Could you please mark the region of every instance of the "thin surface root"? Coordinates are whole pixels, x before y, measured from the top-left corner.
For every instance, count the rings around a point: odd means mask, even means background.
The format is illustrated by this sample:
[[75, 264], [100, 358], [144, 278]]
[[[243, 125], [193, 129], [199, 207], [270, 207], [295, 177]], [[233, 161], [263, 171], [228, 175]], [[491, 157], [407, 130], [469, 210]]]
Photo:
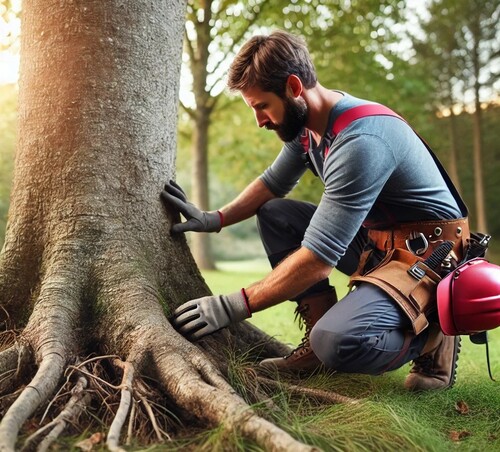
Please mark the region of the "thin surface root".
[[37, 372], [33, 379], [11, 406], [0, 423], [0, 451], [5, 452], [14, 450], [18, 433], [22, 425], [35, 411], [54, 391], [63, 373], [65, 362], [64, 358], [59, 354], [53, 353], [43, 359]]
[[24, 445], [23, 450], [28, 450], [33, 442], [46, 432], [49, 431], [46, 437], [40, 443], [37, 448], [38, 452], [45, 452], [49, 447], [65, 429], [68, 423], [77, 418], [81, 413], [89, 404], [91, 400], [90, 394], [85, 391], [88, 385], [86, 376], [80, 376], [71, 392], [72, 396], [64, 408], [57, 417], [47, 424], [39, 429], [27, 438]]
[[29, 348], [16, 343], [8, 348], [0, 352], [0, 394], [4, 394], [13, 388], [20, 379], [24, 372], [29, 366], [33, 362], [33, 358]]
[[129, 362], [125, 362], [118, 359], [114, 359], [113, 362], [116, 366], [120, 367], [123, 371], [123, 376], [121, 386], [121, 397], [119, 407], [114, 418], [109, 430], [106, 443], [108, 449], [112, 452], [120, 452], [125, 451], [119, 445], [119, 439], [121, 431], [130, 410], [132, 395], [132, 387], [134, 379], [134, 366]]
[[[195, 364], [191, 366], [186, 362], [183, 364], [177, 361], [175, 371], [171, 366], [168, 358], [158, 356], [157, 364], [160, 378], [165, 387], [181, 408], [213, 426], [221, 425], [229, 431], [238, 431], [245, 437], [255, 442], [266, 450], [293, 452], [309, 452], [317, 449], [299, 442], [286, 432], [256, 414], [248, 404], [233, 391], [218, 388], [206, 382], [204, 378], [197, 369]], [[218, 373], [214, 367], [214, 374]], [[207, 367], [203, 371], [207, 373]]]
[[353, 404], [360, 403], [360, 400], [341, 395], [332, 391], [327, 391], [320, 389], [306, 387], [277, 381], [267, 378], [261, 376], [257, 376], [257, 381], [266, 386], [274, 388], [282, 388], [288, 391], [287, 392], [300, 394], [308, 396], [320, 401], [330, 403]]

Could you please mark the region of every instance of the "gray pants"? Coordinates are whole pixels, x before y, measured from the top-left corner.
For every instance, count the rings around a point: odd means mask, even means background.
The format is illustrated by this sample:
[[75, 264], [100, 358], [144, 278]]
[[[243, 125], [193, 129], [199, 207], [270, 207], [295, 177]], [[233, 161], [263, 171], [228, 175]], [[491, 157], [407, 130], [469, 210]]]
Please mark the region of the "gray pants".
[[[367, 283], [362, 283], [328, 311], [316, 324], [311, 331], [310, 340], [313, 351], [324, 364], [328, 368], [344, 372], [361, 373], [374, 375], [398, 368], [419, 356], [429, 334], [427, 329], [417, 336], [412, 331], [410, 321], [396, 303], [383, 291], [377, 287]], [[268, 257], [273, 268], [286, 256], [300, 247], [305, 231], [316, 208], [313, 204], [285, 199], [273, 199], [262, 206], [257, 213], [258, 227]], [[338, 270], [348, 275], [352, 274], [356, 269], [362, 252], [369, 245], [365, 229], [361, 229], [356, 236], [337, 265]], [[311, 295], [323, 292], [330, 287], [328, 280], [322, 280], [295, 298], [297, 302]], [[374, 265], [382, 256], [374, 252]]]

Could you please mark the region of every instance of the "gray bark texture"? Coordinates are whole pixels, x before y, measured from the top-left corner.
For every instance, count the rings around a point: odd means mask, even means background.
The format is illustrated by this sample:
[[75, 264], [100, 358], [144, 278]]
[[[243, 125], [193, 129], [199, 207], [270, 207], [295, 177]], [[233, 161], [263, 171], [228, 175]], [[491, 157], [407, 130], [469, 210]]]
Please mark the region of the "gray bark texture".
[[[120, 433], [128, 429], [128, 438], [142, 436], [133, 429], [141, 423], [134, 417], [141, 407], [149, 424], [142, 430], [154, 432], [152, 443], [177, 432], [163, 410], [159, 416], [148, 400], [169, 400], [169, 410], [185, 423], [235, 430], [266, 450], [312, 450], [256, 414], [227, 382], [228, 360], [223, 350], [241, 353], [258, 350], [262, 356], [284, 353], [286, 348], [246, 323], [216, 334], [198, 344], [190, 344], [171, 327], [167, 315], [181, 303], [210, 293], [199, 272], [183, 237], [171, 236], [169, 230], [175, 216], [161, 205], [159, 194], [164, 181], [175, 177], [176, 125], [185, 0], [154, 1], [91, 0], [83, 1], [27, 0], [23, 2], [21, 57], [19, 136], [7, 232], [0, 260], [0, 318], [3, 330], [13, 332], [0, 348], [0, 452], [17, 450], [26, 420], [53, 411], [61, 393], [72, 393], [50, 423], [28, 438], [32, 442], [42, 441], [45, 450], [67, 424], [76, 424], [71, 413], [82, 413], [93, 403], [107, 406], [112, 433], [107, 443], [109, 450], [120, 450]], [[114, 412], [107, 400], [112, 389], [121, 400]], [[103, 401], [92, 399], [104, 391]]]

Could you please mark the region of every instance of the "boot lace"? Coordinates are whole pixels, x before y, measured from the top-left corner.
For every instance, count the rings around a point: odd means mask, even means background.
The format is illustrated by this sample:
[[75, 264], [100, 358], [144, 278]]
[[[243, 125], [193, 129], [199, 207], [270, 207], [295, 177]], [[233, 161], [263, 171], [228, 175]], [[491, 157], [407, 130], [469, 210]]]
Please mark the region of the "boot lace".
[[313, 325], [309, 313], [309, 305], [306, 304], [303, 306], [298, 305], [295, 311], [294, 323], [298, 318], [299, 329], [301, 330], [305, 327], [305, 332], [303, 337], [301, 341], [297, 347], [293, 350], [291, 352], [287, 357], [289, 357], [297, 353], [303, 349], [306, 350], [309, 348], [309, 336]]
[[411, 372], [421, 373], [423, 374], [432, 375], [434, 372], [434, 357], [432, 353], [428, 353], [413, 360], [413, 366]]

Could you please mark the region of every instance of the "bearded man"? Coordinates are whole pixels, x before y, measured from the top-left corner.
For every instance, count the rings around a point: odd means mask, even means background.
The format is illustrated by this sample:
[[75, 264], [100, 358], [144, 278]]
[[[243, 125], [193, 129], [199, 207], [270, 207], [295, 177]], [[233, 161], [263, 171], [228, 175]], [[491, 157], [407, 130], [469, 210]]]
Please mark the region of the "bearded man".
[[[456, 363], [460, 347], [459, 337], [444, 336], [435, 318], [432, 293], [425, 302], [398, 298], [387, 287], [387, 280], [397, 288], [408, 283], [408, 272], [385, 271], [380, 284], [374, 282], [377, 269], [388, 269], [387, 263], [410, 257], [420, 264], [433, 253], [436, 243], [451, 241], [453, 262], [459, 261], [468, 236], [467, 215], [439, 164], [408, 124], [394, 114], [361, 115], [338, 126], [344, 113], [362, 106], [381, 106], [339, 91], [323, 87], [319, 82], [307, 48], [300, 38], [282, 31], [276, 31], [267, 36], [255, 36], [245, 44], [232, 63], [228, 77], [228, 88], [238, 92], [255, 116], [257, 125], [276, 132], [283, 143], [281, 152], [270, 166], [229, 204], [216, 211], [202, 212], [190, 203], [182, 190], [173, 180], [165, 186], [161, 199], [181, 212], [187, 221], [173, 225], [173, 233], [189, 231], [213, 232], [256, 215], [260, 233], [272, 270], [265, 278], [233, 294], [210, 296], [188, 301], [177, 309], [172, 320], [179, 331], [190, 339], [195, 340], [285, 300], [297, 301], [297, 312], [305, 319], [306, 331], [303, 341], [289, 356], [263, 360], [259, 366], [290, 371], [312, 372], [322, 367], [343, 372], [378, 374], [395, 369], [412, 360], [414, 364], [404, 384], [410, 390], [440, 389], [452, 386], [456, 377]], [[309, 168], [324, 182], [324, 192], [318, 206], [285, 198]], [[340, 303], [328, 278], [334, 268], [352, 277], [354, 287]]]

